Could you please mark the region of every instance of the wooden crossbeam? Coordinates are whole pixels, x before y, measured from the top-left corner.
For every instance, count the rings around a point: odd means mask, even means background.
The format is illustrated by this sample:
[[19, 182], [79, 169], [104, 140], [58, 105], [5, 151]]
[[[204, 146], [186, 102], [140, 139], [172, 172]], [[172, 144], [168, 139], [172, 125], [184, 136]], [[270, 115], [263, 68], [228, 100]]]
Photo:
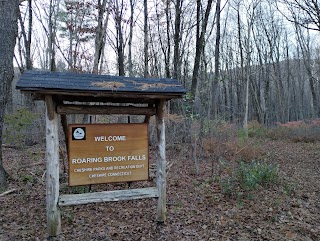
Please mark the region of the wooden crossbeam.
[[146, 115], [151, 116], [155, 114], [156, 113], [156, 109], [152, 107], [146, 107], [124, 106], [111, 106], [95, 105], [91, 106], [87, 105], [77, 105], [65, 104], [63, 105], [58, 105], [57, 108], [57, 113], [60, 114], [101, 114], [99, 115], [106, 114], [119, 114], [140, 115]]
[[87, 193], [81, 194], [77, 194], [61, 195], [59, 198], [59, 206], [67, 206], [85, 204], [92, 203], [107, 202], [114, 201], [131, 200], [149, 198], [155, 198], [159, 197], [158, 190], [155, 186], [150, 188], [131, 189], [125, 190], [107, 191], [101, 192]]

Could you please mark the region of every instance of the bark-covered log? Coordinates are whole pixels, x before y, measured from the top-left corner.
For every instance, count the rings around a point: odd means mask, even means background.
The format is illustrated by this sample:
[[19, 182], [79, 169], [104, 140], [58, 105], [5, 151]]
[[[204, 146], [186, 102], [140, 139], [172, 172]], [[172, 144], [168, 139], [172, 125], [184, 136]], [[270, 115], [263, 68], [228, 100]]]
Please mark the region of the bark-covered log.
[[55, 110], [54, 106], [55, 104], [53, 101], [51, 96], [47, 96], [45, 97], [47, 109], [46, 118], [46, 171], [47, 169], [46, 178], [46, 202], [47, 214], [48, 236], [57, 236], [60, 232], [61, 226], [61, 222], [60, 211], [58, 206], [59, 190], [59, 147], [58, 124], [58, 115]]

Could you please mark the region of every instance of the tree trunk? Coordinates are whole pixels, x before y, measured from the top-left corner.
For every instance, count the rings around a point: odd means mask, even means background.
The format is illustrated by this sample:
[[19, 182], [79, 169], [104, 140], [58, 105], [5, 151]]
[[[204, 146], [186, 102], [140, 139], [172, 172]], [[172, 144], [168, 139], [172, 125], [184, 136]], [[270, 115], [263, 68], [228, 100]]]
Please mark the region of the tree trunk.
[[121, 1], [121, 6], [120, 6], [118, 1], [115, 1], [116, 6], [115, 7], [115, 24], [117, 37], [116, 42], [117, 40], [116, 45], [118, 61], [118, 70], [119, 76], [124, 76], [125, 74], [124, 55], [124, 46], [123, 31], [122, 27], [123, 15], [123, 10], [124, 6], [123, 5], [123, 1]]
[[208, 20], [211, 9], [212, 4], [212, 0], [208, 0], [207, 6], [205, 12], [204, 18], [201, 22], [200, 20], [201, 12], [201, 0], [197, 0], [197, 21], [196, 28], [197, 26], [196, 43], [196, 52], [193, 71], [192, 79], [191, 92], [192, 98], [194, 99], [196, 94], [197, 86], [198, 82], [201, 59], [201, 57], [203, 53], [205, 42], [205, 36], [207, 28]]
[[249, 94], [250, 96], [249, 89], [250, 84], [251, 66], [250, 68], [251, 60], [251, 48], [250, 44], [251, 38], [251, 33], [254, 21], [255, 7], [256, 6], [253, 6], [252, 11], [252, 15], [249, 17], [248, 22], [247, 36], [245, 48], [246, 50], [246, 78], [245, 97], [245, 111], [244, 115], [243, 126], [245, 133], [245, 137], [248, 138], [248, 124], [249, 106]]
[[129, 76], [133, 76], [133, 71], [132, 54], [132, 48], [133, 30], [133, 26], [134, 8], [134, 1], [132, 0], [130, 0], [130, 27], [129, 32], [128, 49], [128, 64]]
[[19, 7], [19, 0], [2, 0], [0, 3], [0, 61], [0, 136], [0, 189], [6, 188], [6, 172], [3, 166], [2, 157], [2, 145], [3, 141], [2, 138], [4, 114], [7, 101], [8, 97], [8, 93], [10, 93], [11, 83], [14, 75], [13, 68], [14, 47], [15, 47], [17, 32], [17, 23]]
[[98, 73], [99, 71], [99, 64], [101, 61], [103, 50], [105, 46], [105, 40], [106, 30], [108, 23], [109, 11], [109, 7], [107, 11], [107, 16], [105, 17], [105, 21], [103, 17], [106, 10], [106, 8], [107, 0], [102, 0], [104, 1], [99, 0], [98, 3], [98, 23], [96, 31], [95, 42], [95, 49], [94, 60], [93, 73]]
[[170, 78], [170, 65], [171, 47], [170, 29], [171, 21], [170, 5], [170, 1], [166, 1], [166, 6], [165, 10], [166, 18], [166, 26], [167, 44], [167, 50], [165, 58], [165, 66], [166, 78]]
[[28, 12], [29, 17], [28, 24], [28, 35], [26, 43], [26, 67], [29, 71], [30, 68], [31, 70], [33, 66], [32, 64], [31, 53], [31, 49], [32, 31], [32, 0], [28, 0]]
[[318, 100], [315, 85], [315, 79], [312, 72], [311, 55], [310, 45], [310, 41], [309, 32], [307, 37], [304, 37], [299, 26], [296, 23], [296, 33], [298, 40], [299, 47], [300, 47], [303, 58], [303, 60], [309, 82], [311, 95], [312, 99], [311, 98], [312, 114], [312, 118], [318, 118], [319, 113], [318, 106]]
[[148, 9], [147, 0], [144, 0], [144, 77], [147, 78], [149, 74], [148, 63], [148, 57], [149, 59], [148, 50]]
[[183, 0], [176, 0], [175, 7], [175, 22], [174, 42], [174, 54], [173, 63], [174, 67], [173, 72], [173, 78], [178, 79], [179, 79], [180, 75], [180, 71], [181, 65], [179, 46], [181, 37], [180, 29], [181, 23], [181, 12]]
[[237, 82], [237, 114], [238, 112], [237, 117], [238, 120], [242, 119], [242, 115], [243, 111], [242, 104], [243, 103], [242, 98], [243, 95], [242, 90], [242, 83], [244, 79], [244, 57], [242, 41], [241, 22], [240, 8], [240, 4], [239, 3], [237, 10], [237, 32], [238, 40], [240, 55], [240, 77]]
[[[19, 9], [18, 15], [18, 19], [20, 24], [22, 39], [23, 39], [25, 51], [23, 55], [22, 52], [23, 51], [19, 51], [20, 56], [20, 60], [25, 59], [25, 63], [21, 62], [22, 70], [20, 71], [23, 71], [24, 67], [22, 66], [26, 66], [26, 69], [32, 69], [31, 52], [31, 46], [32, 26], [32, 9], [31, 0], [28, 0], [28, 25], [28, 33], [27, 33], [25, 28], [23, 19], [22, 18], [20, 10]], [[21, 46], [18, 47], [21, 48]]]
[[[31, 70], [33, 66], [32, 67], [31, 50], [32, 30], [32, 1], [28, 0], [28, 32], [26, 32], [22, 18], [20, 10], [19, 9], [18, 15], [18, 19], [20, 24], [21, 32], [21, 33], [23, 37], [25, 52], [24, 56], [25, 62], [25, 66], [27, 70]], [[33, 102], [32, 97], [30, 93], [26, 93], [28, 94], [25, 94], [26, 98], [25, 104], [32, 112], [33, 108]], [[25, 71], [23, 70], [25, 69], [20, 69], [21, 72]], [[32, 138], [28, 138], [27, 142], [30, 142], [28, 141]], [[21, 63], [21, 66], [23, 66], [23, 63]], [[12, 96], [12, 94], [9, 95]]]
[[55, 2], [54, 0], [50, 0], [49, 13], [49, 18], [48, 27], [49, 31], [48, 36], [48, 43], [49, 61], [49, 70], [52, 71], [56, 71], [55, 52], [55, 38], [56, 32], [55, 19], [54, 21], [55, 15]]
[[214, 117], [217, 117], [217, 92], [219, 80], [219, 72], [220, 62], [219, 64], [220, 56], [220, 40], [221, 36], [220, 27], [220, 20], [221, 4], [221, 0], [217, 0], [216, 5], [216, 34], [215, 53], [215, 63], [213, 90], [213, 96], [214, 100], [213, 107], [214, 111], [213, 112]]

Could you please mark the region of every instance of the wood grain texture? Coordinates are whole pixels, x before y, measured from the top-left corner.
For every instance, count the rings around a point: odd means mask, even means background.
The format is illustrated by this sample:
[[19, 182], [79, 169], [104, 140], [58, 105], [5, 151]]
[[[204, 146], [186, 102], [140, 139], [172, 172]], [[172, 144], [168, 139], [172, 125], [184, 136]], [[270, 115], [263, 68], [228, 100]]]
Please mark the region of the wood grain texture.
[[49, 120], [53, 120], [55, 116], [55, 108], [56, 106], [51, 95], [46, 95], [45, 98], [46, 107], [47, 115], [49, 119]]
[[68, 104], [70, 105], [58, 105], [57, 108], [57, 113], [60, 114], [94, 114], [101, 115], [105, 114], [109, 115], [114, 114], [120, 114], [139, 115], [153, 115], [156, 113], [156, 109], [151, 107], [146, 107], [124, 106], [114, 106], [92, 105], [93, 106], [85, 105], [74, 105]]
[[47, 169], [46, 178], [46, 204], [47, 214], [48, 236], [57, 236], [61, 231], [61, 222], [60, 211], [58, 206], [59, 190], [59, 147], [58, 124], [58, 116], [53, 107], [55, 104], [50, 95], [45, 97], [47, 110], [46, 113], [46, 171]]
[[155, 186], [150, 188], [132, 189], [124, 190], [110, 191], [90, 193], [80, 194], [65, 195], [61, 195], [59, 199], [59, 206], [65, 206], [85, 204], [94, 203], [114, 201], [131, 200], [149, 198], [153, 198], [158, 197], [158, 190]]
[[157, 207], [157, 221], [160, 222], [165, 222], [166, 218], [166, 150], [165, 145], [166, 147], [165, 136], [165, 124], [164, 120], [165, 106], [165, 101], [160, 101], [157, 106], [157, 113], [156, 117], [157, 131], [158, 142], [157, 151], [157, 176], [156, 174], [157, 181], [156, 179], [157, 186], [159, 193], [159, 195]]

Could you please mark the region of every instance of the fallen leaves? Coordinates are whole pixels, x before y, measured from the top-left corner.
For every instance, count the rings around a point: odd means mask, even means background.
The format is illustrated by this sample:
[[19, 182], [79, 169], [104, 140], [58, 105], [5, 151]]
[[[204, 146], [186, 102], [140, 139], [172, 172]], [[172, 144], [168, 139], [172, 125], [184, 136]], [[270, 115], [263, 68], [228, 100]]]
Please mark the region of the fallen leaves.
[[[267, 160], [280, 167], [282, 177], [289, 183], [295, 183], [293, 192], [289, 189], [284, 191], [285, 185], [281, 185], [254, 191], [249, 196], [244, 193], [233, 198], [228, 198], [221, 193], [218, 179], [212, 179], [211, 166], [204, 161], [199, 161], [200, 172], [198, 176], [194, 175], [194, 163], [190, 160], [186, 160], [183, 154], [187, 152], [188, 146], [181, 146], [179, 153], [175, 147], [168, 150], [168, 160], [174, 160], [168, 180], [167, 193], [167, 223], [159, 224], [155, 221], [157, 200], [153, 199], [83, 205], [62, 208], [62, 234], [55, 240], [138, 240], [142, 241], [165, 240], [241, 240], [316, 240], [320, 235], [319, 170], [315, 167], [319, 166], [320, 158], [320, 143], [289, 143], [281, 141], [268, 141], [262, 145], [263, 151], [270, 153]], [[6, 241], [13, 240], [46, 240], [45, 181], [41, 179], [43, 172], [43, 166], [30, 166], [14, 174], [15, 169], [12, 165], [11, 173], [10, 188], [18, 190], [0, 198], [0, 240]], [[14, 164], [15, 158], [25, 158], [22, 152], [18, 153], [7, 150], [5, 160], [10, 160], [4, 164], [9, 166]], [[95, 191], [102, 190], [124, 189], [127, 185], [117, 184], [97, 185], [92, 186]], [[154, 186], [154, 181], [132, 183], [132, 189], [147, 185]], [[218, 162], [214, 162], [214, 170], [220, 170], [223, 175], [223, 167]], [[31, 172], [35, 174], [34, 178], [23, 181], [23, 177]]]

